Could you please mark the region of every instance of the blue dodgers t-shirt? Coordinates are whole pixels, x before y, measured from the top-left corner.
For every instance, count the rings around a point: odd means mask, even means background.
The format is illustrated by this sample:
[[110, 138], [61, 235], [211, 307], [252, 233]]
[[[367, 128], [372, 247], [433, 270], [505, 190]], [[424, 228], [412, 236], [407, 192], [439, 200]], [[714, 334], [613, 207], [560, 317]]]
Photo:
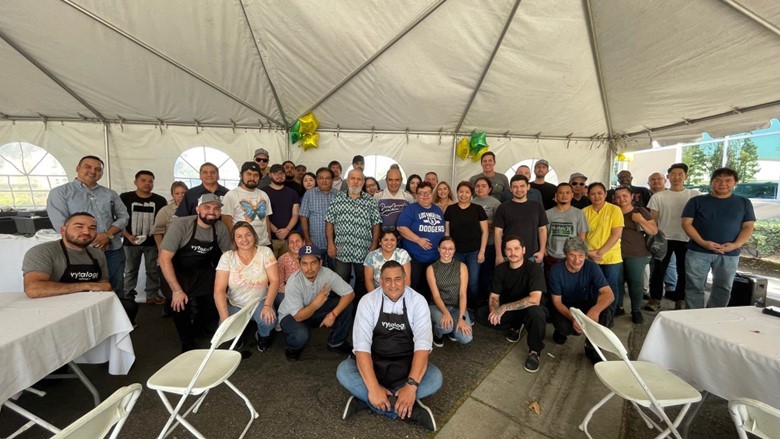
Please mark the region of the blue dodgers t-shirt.
[[597, 264], [591, 260], [587, 259], [580, 271], [573, 273], [566, 268], [565, 261], [556, 264], [550, 269], [549, 280], [551, 295], [560, 295], [564, 305], [569, 306], [577, 305], [582, 302], [591, 301], [597, 298], [599, 289], [609, 285], [603, 273]]
[[445, 233], [445, 225], [442, 211], [438, 206], [434, 205], [426, 209], [417, 203], [412, 203], [405, 207], [398, 219], [396, 225], [398, 227], [408, 227], [413, 233], [422, 238], [427, 238], [432, 245], [431, 249], [425, 250], [417, 244], [407, 239], [402, 240], [404, 249], [416, 260], [425, 263], [431, 263], [438, 259], [439, 255], [438, 249], [438, 245]]
[[[748, 198], [732, 194], [729, 198], [718, 198], [708, 194], [691, 198], [684, 207], [681, 216], [685, 218], [693, 218], [693, 226], [699, 234], [703, 240], [715, 242], [721, 244], [735, 241], [741, 230], [743, 223], [756, 220], [752, 204]], [[697, 244], [691, 239], [688, 243], [688, 249], [699, 252], [712, 254], [713, 252], [704, 248]], [[740, 248], [724, 254], [730, 256], [739, 256]]]

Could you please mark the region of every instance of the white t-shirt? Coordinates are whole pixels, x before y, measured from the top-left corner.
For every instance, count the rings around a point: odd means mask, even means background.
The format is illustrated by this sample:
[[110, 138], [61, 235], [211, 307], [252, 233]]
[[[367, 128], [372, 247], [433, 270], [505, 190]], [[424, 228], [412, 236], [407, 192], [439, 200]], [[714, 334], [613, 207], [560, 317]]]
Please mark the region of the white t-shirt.
[[258, 234], [258, 245], [270, 245], [271, 243], [267, 229], [265, 218], [273, 213], [270, 200], [266, 192], [258, 189], [251, 191], [246, 190], [240, 187], [236, 187], [228, 192], [223, 198], [223, 214], [232, 216], [234, 225], [236, 221], [245, 221], [250, 223]]
[[276, 259], [271, 249], [260, 245], [254, 258], [247, 266], [243, 264], [234, 250], [227, 251], [221, 255], [216, 271], [229, 271], [227, 299], [231, 305], [241, 308], [247, 305], [253, 298], [260, 297], [261, 301], [266, 297], [269, 282], [267, 270], [272, 269], [276, 270]]
[[650, 200], [647, 207], [650, 209], [658, 212], [658, 224], [659, 228], [669, 240], [688, 242], [689, 238], [682, 228], [681, 221], [681, 217], [682, 211], [689, 199], [699, 195], [699, 191], [694, 189], [684, 189], [683, 191], [677, 192], [670, 190], [659, 192], [653, 195]]

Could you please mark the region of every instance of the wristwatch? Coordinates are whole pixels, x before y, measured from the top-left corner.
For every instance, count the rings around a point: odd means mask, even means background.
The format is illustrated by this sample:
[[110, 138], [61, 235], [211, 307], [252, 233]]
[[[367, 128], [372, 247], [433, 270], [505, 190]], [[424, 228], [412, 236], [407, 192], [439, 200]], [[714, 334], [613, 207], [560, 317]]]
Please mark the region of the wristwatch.
[[113, 239], [114, 235], [113, 233], [107, 231], [106, 234], [107, 236], [110, 240]]
[[409, 376], [406, 380], [406, 383], [412, 385], [416, 387], [419, 387], [419, 383], [412, 378], [410, 377]]

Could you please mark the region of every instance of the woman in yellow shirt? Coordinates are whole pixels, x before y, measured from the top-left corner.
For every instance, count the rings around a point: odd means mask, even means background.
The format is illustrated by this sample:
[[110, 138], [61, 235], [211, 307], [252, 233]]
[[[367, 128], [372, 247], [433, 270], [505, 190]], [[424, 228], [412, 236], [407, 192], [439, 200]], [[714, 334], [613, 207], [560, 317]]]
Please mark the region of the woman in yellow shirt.
[[[594, 182], [588, 186], [588, 196], [593, 204], [584, 208], [583, 212], [589, 225], [590, 230], [585, 237], [589, 248], [588, 257], [599, 265], [606, 278], [613, 293], [617, 297], [619, 279], [622, 269], [622, 261], [620, 241], [624, 224], [623, 214], [620, 208], [612, 204], [606, 202], [606, 187], [601, 182]], [[610, 307], [614, 313], [619, 304], [615, 300]]]

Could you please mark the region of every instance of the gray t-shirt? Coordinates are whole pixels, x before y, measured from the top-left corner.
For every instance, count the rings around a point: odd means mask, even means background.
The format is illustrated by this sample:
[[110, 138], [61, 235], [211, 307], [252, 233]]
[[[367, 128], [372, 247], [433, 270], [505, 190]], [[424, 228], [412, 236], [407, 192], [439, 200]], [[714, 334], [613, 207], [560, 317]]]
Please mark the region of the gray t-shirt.
[[471, 177], [469, 181], [473, 188], [477, 179], [484, 177], [491, 181], [492, 187], [491, 196], [500, 201], [502, 194], [505, 190], [509, 190], [509, 181], [505, 174], [496, 173], [491, 177], [486, 177], [484, 173], [480, 173]]
[[[190, 239], [193, 229], [196, 224], [196, 215], [182, 217], [174, 218], [168, 226], [161, 245], [161, 249], [175, 253], [179, 249], [185, 246]], [[219, 221], [213, 226], [216, 230], [219, 248], [224, 252], [231, 249], [231, 243], [230, 234], [223, 222]], [[208, 228], [198, 227], [194, 238], [203, 241], [210, 242], [213, 238], [212, 228]]]
[[493, 197], [489, 197], [483, 198], [475, 197], [472, 199], [472, 203], [482, 206], [486, 213], [487, 214], [489, 227], [488, 234], [488, 240], [487, 245], [494, 245], [494, 227], [492, 223], [495, 213], [498, 208], [502, 203]]
[[568, 237], [576, 236], [580, 233], [589, 231], [589, 226], [583, 212], [575, 207], [571, 207], [570, 209], [564, 212], [560, 212], [556, 208], [552, 208], [546, 211], [548, 222], [548, 240], [546, 250], [548, 256], [558, 259], [563, 259], [565, 256], [563, 249], [565, 241]]
[[[31, 272], [37, 272], [48, 273], [50, 276], [49, 281], [59, 281], [63, 274], [66, 268], [66, 259], [59, 240], [39, 244], [29, 249], [25, 255], [23, 261], [22, 270], [24, 274]], [[90, 259], [90, 255], [97, 261], [101, 272], [101, 278], [94, 281], [97, 281], [101, 279], [108, 280], [109, 276], [105, 255], [101, 251], [89, 246], [83, 251], [67, 249], [68, 254], [71, 264], [92, 264], [92, 259]]]
[[278, 310], [278, 317], [280, 322], [287, 315], [294, 315], [303, 308], [311, 304], [314, 298], [326, 283], [333, 292], [340, 296], [347, 295], [353, 291], [352, 287], [333, 271], [325, 267], [321, 267], [314, 282], [308, 280], [301, 270], [296, 271], [287, 282], [285, 288], [285, 297]]

